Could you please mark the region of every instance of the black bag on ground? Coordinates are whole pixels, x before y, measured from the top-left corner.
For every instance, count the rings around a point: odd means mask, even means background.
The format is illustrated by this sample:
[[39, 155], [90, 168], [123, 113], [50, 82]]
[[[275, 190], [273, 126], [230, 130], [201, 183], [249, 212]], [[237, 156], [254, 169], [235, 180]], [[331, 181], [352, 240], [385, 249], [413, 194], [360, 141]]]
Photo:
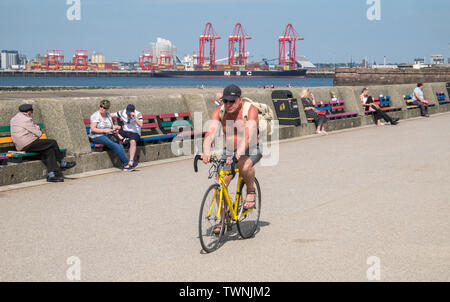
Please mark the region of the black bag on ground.
[[277, 117], [280, 125], [292, 125], [297, 126], [301, 125], [299, 110], [297, 99], [294, 99], [291, 91], [287, 90], [276, 90], [272, 92], [272, 99], [276, 112]]

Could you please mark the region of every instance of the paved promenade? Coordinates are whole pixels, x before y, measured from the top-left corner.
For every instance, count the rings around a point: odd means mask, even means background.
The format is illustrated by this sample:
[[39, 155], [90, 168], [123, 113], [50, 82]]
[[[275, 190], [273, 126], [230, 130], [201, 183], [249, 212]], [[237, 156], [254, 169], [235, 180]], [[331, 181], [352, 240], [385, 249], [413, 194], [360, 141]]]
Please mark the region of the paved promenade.
[[216, 253], [202, 255], [197, 233], [199, 207], [204, 191], [210, 183], [207, 177], [207, 167], [202, 165], [198, 174], [193, 172], [191, 159], [157, 164], [142, 165], [136, 172], [128, 173], [113, 170], [109, 173], [87, 177], [74, 175], [63, 184], [45, 184], [0, 192], [0, 281], [67, 281], [68, 258], [75, 255], [80, 261], [82, 281], [368, 281], [367, 273], [378, 269], [380, 281], [450, 281], [450, 113], [431, 117], [402, 121], [398, 126], [368, 127], [333, 133], [326, 137], [304, 138], [283, 142], [280, 147], [280, 163], [274, 167], [257, 167], [257, 175], [262, 186], [261, 231], [251, 240], [242, 240], [232, 231], [227, 242]]

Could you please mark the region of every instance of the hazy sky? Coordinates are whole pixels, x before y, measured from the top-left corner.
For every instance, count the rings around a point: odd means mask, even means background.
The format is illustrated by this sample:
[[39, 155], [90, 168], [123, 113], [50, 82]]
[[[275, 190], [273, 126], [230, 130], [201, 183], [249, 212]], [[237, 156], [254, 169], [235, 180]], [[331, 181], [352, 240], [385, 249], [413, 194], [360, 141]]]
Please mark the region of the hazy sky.
[[432, 54], [441, 54], [449, 58], [450, 28], [450, 0], [380, 0], [380, 21], [368, 21], [367, 10], [374, 5], [367, 4], [367, 0], [139, 0], [81, 0], [80, 20], [68, 21], [67, 11], [72, 5], [66, 4], [76, 0], [0, 0], [0, 49], [17, 50], [31, 58], [37, 53], [45, 54], [47, 49], [63, 49], [68, 62], [76, 49], [87, 49], [90, 54], [94, 51], [104, 53], [109, 61], [136, 61], [142, 50], [150, 48], [150, 43], [160, 37], [171, 40], [177, 48], [179, 57], [198, 50], [198, 39], [207, 22], [212, 22], [216, 33], [223, 38], [217, 41], [216, 59], [227, 57], [227, 39], [238, 21], [252, 39], [246, 42], [254, 62], [264, 58], [278, 58], [278, 38], [288, 23], [292, 23], [297, 32], [306, 39], [297, 43], [297, 55], [304, 55], [313, 62], [349, 62], [351, 57], [358, 62], [367, 57], [372, 62], [382, 63], [384, 55], [391, 62], [412, 62], [415, 57], [426, 57], [427, 63]]

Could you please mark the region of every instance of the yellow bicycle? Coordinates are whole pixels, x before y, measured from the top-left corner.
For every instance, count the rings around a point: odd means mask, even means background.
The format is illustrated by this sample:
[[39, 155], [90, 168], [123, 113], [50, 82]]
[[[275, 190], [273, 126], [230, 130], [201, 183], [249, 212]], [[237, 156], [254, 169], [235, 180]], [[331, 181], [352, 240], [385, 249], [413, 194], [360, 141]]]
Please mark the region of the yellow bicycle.
[[[224, 234], [228, 231], [232, 230], [233, 223], [236, 223], [238, 231], [241, 237], [245, 239], [251, 238], [258, 229], [261, 209], [261, 192], [258, 180], [255, 177], [254, 186], [256, 195], [255, 197], [256, 205], [248, 210], [243, 207], [246, 188], [243, 178], [239, 175], [238, 179], [236, 193], [233, 201], [230, 195], [223, 176], [234, 175], [240, 171], [234, 167], [237, 159], [233, 158], [233, 163], [230, 170], [224, 170], [226, 161], [213, 156], [211, 159], [211, 166], [209, 172], [209, 179], [215, 177], [216, 181], [206, 190], [201, 204], [199, 216], [199, 236], [201, 245], [204, 251], [208, 253], [215, 251], [221, 245]], [[198, 172], [197, 162], [202, 159], [200, 155], [196, 155], [194, 159], [194, 171]]]

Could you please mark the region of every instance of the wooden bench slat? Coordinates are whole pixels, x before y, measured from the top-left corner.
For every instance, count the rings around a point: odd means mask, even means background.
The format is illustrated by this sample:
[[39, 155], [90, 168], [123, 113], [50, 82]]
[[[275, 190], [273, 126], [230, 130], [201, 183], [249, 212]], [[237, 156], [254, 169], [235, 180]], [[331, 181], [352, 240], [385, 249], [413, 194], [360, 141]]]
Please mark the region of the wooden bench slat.
[[175, 126], [181, 126], [188, 125], [192, 125], [192, 120], [176, 120], [178, 121], [163, 122], [161, 123], [161, 127], [165, 128], [168, 127], [172, 127], [175, 123]]
[[[7, 143], [13, 143], [12, 137], [0, 137], [0, 144]], [[38, 139], [47, 139], [47, 138], [46, 134], [42, 134], [40, 138]]]
[[144, 141], [160, 140], [173, 138], [177, 135], [175, 134], [171, 134], [163, 135], [157, 134], [159, 135], [154, 135], [142, 136], [140, 140], [146, 142]]
[[[24, 153], [1, 153], [0, 155], [9, 157], [10, 158], [14, 158], [29, 157], [38, 156], [39, 154], [40, 153], [30, 152], [26, 152]], [[67, 148], [61, 148], [60, 151], [64, 153], [67, 151]]]
[[190, 117], [190, 113], [188, 112], [178, 112], [180, 113], [175, 113], [161, 114], [158, 116], [162, 119], [167, 118], [186, 117]]
[[331, 110], [339, 110], [346, 109], [346, 106], [344, 105], [340, 105], [342, 106], [335, 106], [331, 107]]
[[159, 127], [158, 123], [146, 123], [148, 124], [143, 124], [142, 129], [150, 129], [157, 128]]
[[[10, 125], [6, 125], [8, 126], [0, 126], [0, 132], [10, 132]], [[44, 124], [40, 123], [36, 124], [41, 128], [39, 129], [43, 129], [44, 128]]]

